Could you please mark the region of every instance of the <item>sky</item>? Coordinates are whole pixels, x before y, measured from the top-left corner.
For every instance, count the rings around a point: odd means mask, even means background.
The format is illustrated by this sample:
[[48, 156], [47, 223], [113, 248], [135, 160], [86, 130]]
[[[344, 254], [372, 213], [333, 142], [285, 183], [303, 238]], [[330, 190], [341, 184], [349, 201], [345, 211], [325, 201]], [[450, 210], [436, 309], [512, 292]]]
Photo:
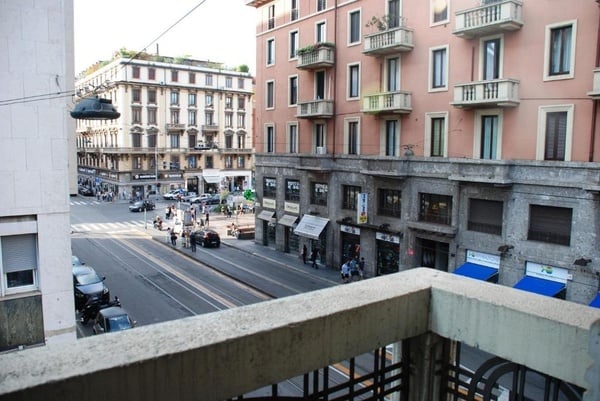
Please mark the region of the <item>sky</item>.
[[[252, 76], [256, 74], [255, 38], [256, 8], [245, 5], [246, 0], [104, 0], [100, 1], [74, 0], [74, 21], [75, 75], [98, 61], [112, 59], [112, 54], [122, 48], [137, 51], [145, 49], [147, 53], [155, 54], [158, 48], [160, 55], [173, 57], [188, 56], [197, 59], [224, 63], [228, 67], [236, 67], [242, 64], [249, 65]], [[175, 22], [177, 24], [162, 36]], [[186, 17], [177, 23], [183, 17], [189, 13]]]

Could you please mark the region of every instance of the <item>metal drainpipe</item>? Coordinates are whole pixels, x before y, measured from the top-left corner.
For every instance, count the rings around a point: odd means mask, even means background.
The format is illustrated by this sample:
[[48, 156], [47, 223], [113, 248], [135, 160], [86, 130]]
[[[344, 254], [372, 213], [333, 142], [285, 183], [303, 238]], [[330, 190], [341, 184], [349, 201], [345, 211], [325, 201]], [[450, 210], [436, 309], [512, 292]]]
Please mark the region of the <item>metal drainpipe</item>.
[[[595, 135], [597, 124], [598, 100], [593, 100], [593, 109], [591, 126], [590, 139], [590, 146], [588, 162], [593, 162], [594, 158], [595, 140]], [[600, 61], [600, 16], [599, 19], [597, 31], [596, 56], [595, 65], [599, 67]]]
[[[336, 161], [336, 121], [337, 117], [336, 112], [336, 75], [334, 72], [332, 82], [332, 92], [334, 97], [333, 102], [332, 108], [333, 116], [333, 128], [332, 160]], [[338, 46], [337, 39], [337, 29], [338, 7], [337, 0], [335, 0], [334, 5], [334, 67], [333, 67], [336, 71], [338, 62], [337, 57], [337, 50]]]

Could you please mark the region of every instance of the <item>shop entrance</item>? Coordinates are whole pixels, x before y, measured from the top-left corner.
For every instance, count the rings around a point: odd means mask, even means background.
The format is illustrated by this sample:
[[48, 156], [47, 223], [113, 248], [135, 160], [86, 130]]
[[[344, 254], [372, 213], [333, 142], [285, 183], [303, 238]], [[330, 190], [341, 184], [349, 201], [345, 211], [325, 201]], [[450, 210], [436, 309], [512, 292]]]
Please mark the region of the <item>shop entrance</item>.
[[399, 271], [400, 249], [399, 237], [386, 235], [384, 239], [378, 238], [376, 242], [377, 250], [377, 262], [376, 275], [381, 275], [395, 273]]
[[427, 239], [417, 238], [418, 242], [418, 248], [417, 261], [420, 261], [419, 266], [433, 268], [443, 271], [448, 271], [449, 244], [447, 243], [435, 241]]

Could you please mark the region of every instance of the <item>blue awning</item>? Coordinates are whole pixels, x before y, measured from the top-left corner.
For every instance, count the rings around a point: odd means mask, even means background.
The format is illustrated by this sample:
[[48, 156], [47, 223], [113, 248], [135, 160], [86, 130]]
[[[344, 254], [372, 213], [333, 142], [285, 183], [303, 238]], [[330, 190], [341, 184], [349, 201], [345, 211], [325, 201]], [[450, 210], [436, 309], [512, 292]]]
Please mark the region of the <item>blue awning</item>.
[[512, 287], [519, 289], [543, 295], [553, 297], [557, 296], [561, 291], [565, 289], [565, 284], [563, 283], [552, 281], [530, 276], [525, 276], [517, 283]]
[[498, 269], [493, 268], [473, 263], [467, 262], [462, 265], [455, 270], [454, 269], [454, 273], [468, 277], [480, 280], [487, 281], [493, 280], [498, 274]]
[[589, 305], [590, 306], [598, 308], [600, 308], [600, 291], [596, 296], [591, 302]]

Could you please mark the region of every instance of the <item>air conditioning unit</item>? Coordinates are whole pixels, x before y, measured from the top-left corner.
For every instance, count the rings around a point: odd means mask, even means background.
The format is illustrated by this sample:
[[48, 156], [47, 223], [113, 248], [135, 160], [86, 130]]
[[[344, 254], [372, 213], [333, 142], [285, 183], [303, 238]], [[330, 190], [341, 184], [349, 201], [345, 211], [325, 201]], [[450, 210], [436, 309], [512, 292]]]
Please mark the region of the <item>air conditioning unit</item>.
[[326, 153], [326, 148], [321, 146], [322, 147], [316, 147], [316, 153], [319, 154], [326, 154], [327, 152]]

